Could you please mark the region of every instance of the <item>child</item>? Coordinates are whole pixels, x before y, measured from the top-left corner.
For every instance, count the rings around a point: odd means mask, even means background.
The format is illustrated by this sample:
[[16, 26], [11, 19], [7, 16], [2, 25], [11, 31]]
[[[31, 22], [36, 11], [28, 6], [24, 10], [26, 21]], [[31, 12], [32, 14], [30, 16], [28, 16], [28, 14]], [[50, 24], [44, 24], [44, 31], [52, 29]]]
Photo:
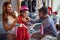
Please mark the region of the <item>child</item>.
[[20, 24], [20, 25], [17, 30], [17, 40], [29, 40], [29, 33], [28, 32], [27, 25], [28, 19], [27, 21], [28, 17], [27, 19], [28, 9], [28, 7], [24, 6], [22, 6], [20, 10], [20, 14], [21, 13], [19, 17], [18, 18], [18, 24]]

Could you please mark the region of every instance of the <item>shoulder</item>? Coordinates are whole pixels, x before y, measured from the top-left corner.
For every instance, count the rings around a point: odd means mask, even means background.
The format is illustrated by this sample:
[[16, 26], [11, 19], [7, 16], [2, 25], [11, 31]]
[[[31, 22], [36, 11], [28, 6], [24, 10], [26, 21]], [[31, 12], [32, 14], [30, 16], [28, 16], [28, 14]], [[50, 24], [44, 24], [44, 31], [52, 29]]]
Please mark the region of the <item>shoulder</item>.
[[42, 24], [47, 27], [51, 25], [52, 22], [53, 24], [53, 20], [49, 17], [43, 21]]
[[17, 18], [18, 16], [18, 15], [17, 11], [14, 11], [14, 12], [16, 16]]

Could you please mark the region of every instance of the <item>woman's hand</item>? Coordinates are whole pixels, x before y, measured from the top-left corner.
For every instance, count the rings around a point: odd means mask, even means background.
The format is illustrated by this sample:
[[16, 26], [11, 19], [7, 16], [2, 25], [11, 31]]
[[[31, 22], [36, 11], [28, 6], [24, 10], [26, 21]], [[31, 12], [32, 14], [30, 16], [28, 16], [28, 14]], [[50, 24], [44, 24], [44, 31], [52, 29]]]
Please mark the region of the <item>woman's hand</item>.
[[14, 23], [17, 23], [18, 22], [18, 18], [15, 18]]
[[9, 25], [5, 22], [3, 20], [3, 26], [6, 31], [11, 30], [14, 26], [15, 28], [15, 25], [17, 21], [17, 18], [16, 20], [15, 18], [13, 23]]

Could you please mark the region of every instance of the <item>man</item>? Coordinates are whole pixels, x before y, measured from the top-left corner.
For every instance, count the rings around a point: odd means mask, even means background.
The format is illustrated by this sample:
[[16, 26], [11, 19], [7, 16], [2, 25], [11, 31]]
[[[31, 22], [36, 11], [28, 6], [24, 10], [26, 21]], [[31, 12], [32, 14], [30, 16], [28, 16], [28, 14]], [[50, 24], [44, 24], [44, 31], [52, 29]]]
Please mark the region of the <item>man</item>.
[[38, 13], [39, 19], [35, 21], [30, 21], [33, 23], [42, 23], [42, 24], [44, 28], [44, 34], [49, 34], [55, 36], [57, 36], [57, 31], [55, 26], [54, 23], [53, 19], [49, 16], [48, 17], [48, 13], [46, 12], [48, 12], [46, 7], [45, 6], [40, 9], [39, 10], [39, 15]]

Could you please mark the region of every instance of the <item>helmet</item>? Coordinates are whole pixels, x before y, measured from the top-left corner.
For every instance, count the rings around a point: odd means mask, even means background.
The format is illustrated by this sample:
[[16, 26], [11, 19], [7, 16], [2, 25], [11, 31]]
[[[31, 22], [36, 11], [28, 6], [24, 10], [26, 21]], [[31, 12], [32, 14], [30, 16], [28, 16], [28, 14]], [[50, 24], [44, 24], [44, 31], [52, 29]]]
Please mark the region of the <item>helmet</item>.
[[21, 6], [20, 11], [29, 10], [27, 6]]

